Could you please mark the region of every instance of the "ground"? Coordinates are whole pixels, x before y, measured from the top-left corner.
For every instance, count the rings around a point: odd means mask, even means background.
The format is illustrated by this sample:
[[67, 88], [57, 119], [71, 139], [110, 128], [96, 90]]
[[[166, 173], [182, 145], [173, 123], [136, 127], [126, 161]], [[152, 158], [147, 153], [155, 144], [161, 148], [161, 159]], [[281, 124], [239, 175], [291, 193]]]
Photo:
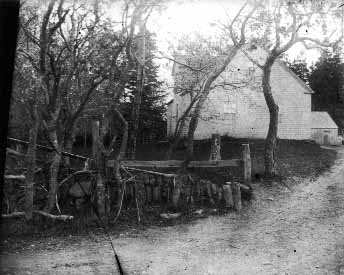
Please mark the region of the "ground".
[[[144, 231], [132, 231], [114, 238], [114, 244], [126, 274], [269, 274], [284, 275], [317, 274], [322, 275], [329, 274], [344, 275], [344, 148], [338, 149], [338, 151], [338, 158], [334, 166], [315, 180], [311, 178], [291, 178], [282, 184], [254, 184], [256, 198], [252, 204], [246, 206], [241, 213], [231, 213], [221, 216], [212, 216], [198, 220], [191, 224], [183, 224], [167, 227], [152, 227]], [[68, 235], [63, 240], [64, 245], [51, 247], [51, 249], [37, 249], [35, 242], [25, 244], [22, 249], [7, 253], [2, 251], [0, 265], [1, 274], [118, 274], [116, 268], [110, 245], [101, 233], [90, 238], [68, 243]]]

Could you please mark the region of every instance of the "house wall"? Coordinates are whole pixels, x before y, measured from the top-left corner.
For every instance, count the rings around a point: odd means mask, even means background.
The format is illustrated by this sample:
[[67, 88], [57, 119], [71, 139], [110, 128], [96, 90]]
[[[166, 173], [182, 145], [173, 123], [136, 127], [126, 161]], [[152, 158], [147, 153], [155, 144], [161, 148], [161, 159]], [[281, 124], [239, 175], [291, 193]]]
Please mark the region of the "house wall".
[[[205, 139], [210, 138], [213, 133], [240, 138], [265, 138], [267, 134], [269, 122], [269, 114], [268, 110], [261, 87], [262, 71], [256, 66], [240, 51], [225, 72], [218, 78], [217, 83], [232, 82], [238, 83], [249, 82], [248, 84], [241, 84], [241, 89], [226, 88], [220, 87], [211, 91], [203, 109], [195, 135], [195, 139]], [[278, 137], [284, 139], [309, 139], [311, 135], [309, 124], [311, 108], [311, 97], [308, 90], [295, 79], [287, 70], [283, 65], [276, 61], [272, 68], [271, 83], [272, 91], [275, 99], [280, 109]], [[175, 115], [178, 109], [179, 116], [184, 111], [189, 101], [186, 97], [176, 96], [174, 101]], [[251, 56], [260, 57], [261, 63], [264, 59], [265, 52], [257, 50]]]

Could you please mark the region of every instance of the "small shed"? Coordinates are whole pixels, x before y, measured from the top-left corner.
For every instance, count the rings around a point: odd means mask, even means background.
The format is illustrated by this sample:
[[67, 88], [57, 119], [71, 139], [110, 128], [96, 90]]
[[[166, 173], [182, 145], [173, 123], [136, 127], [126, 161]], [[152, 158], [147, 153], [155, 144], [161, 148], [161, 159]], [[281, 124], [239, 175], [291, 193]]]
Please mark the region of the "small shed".
[[316, 143], [326, 145], [335, 145], [339, 144], [338, 127], [334, 121], [332, 119], [327, 112], [311, 112], [311, 137]]

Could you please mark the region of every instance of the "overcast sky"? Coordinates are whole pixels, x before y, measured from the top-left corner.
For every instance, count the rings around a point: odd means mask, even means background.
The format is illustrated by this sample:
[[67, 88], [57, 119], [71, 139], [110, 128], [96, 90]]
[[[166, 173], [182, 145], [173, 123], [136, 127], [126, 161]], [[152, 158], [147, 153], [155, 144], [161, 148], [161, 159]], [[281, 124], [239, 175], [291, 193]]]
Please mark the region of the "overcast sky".
[[[243, 0], [190, 0], [186, 1], [180, 0], [176, 0], [169, 4], [167, 8], [159, 14], [154, 14], [150, 19], [148, 26], [149, 29], [156, 33], [157, 37], [158, 47], [162, 52], [168, 52], [168, 46], [176, 43], [177, 39], [183, 35], [191, 34], [194, 32], [200, 32], [206, 36], [214, 34], [219, 29], [210, 24], [217, 21], [223, 22], [229, 19], [232, 19], [243, 4]], [[287, 54], [290, 59], [304, 59], [310, 64], [314, 63], [321, 54], [315, 50], [305, 50], [303, 46], [299, 45], [295, 45], [289, 50]], [[160, 60], [158, 61], [161, 66], [161, 74], [162, 78], [168, 78], [169, 74], [171, 71], [171, 63], [166, 60]]]

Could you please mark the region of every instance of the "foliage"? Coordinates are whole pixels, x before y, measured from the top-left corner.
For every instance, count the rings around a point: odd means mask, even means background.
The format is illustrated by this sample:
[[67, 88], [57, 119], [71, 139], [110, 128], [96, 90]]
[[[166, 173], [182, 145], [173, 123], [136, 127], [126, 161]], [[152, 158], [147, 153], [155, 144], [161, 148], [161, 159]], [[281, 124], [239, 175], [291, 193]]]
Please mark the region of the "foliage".
[[[166, 111], [165, 98], [166, 94], [162, 89], [162, 82], [158, 80], [158, 71], [159, 67], [153, 62], [153, 56], [156, 50], [156, 42], [154, 39], [153, 34], [146, 32], [146, 57], [144, 79], [144, 87], [142, 95], [142, 101], [140, 107], [139, 127], [138, 130], [139, 142], [143, 143], [147, 137], [148, 140], [160, 140], [165, 137], [166, 127], [165, 113]], [[128, 122], [131, 117], [131, 112], [133, 107], [134, 97], [137, 92], [137, 64], [130, 72], [129, 80], [126, 86], [126, 90], [121, 99], [121, 109], [124, 116]], [[133, 130], [130, 123], [129, 132]]]
[[317, 111], [327, 111], [337, 123], [339, 123], [342, 128], [344, 126], [343, 121], [338, 120], [337, 114], [339, 106], [343, 112], [344, 94], [344, 64], [339, 55], [324, 52], [319, 61], [312, 67], [312, 71], [310, 75], [310, 84], [311, 88], [315, 91], [313, 98], [314, 109]]
[[[262, 69], [263, 73], [262, 84], [264, 96], [269, 110], [270, 120], [265, 149], [265, 176], [270, 177], [276, 175], [278, 119], [279, 109], [271, 90], [270, 79], [272, 67], [276, 59], [280, 57], [294, 45], [300, 43], [307, 49], [315, 48], [324, 49], [332, 48], [337, 49], [343, 38], [343, 28], [341, 14], [336, 5], [336, 1], [321, 2], [309, 1], [292, 1], [279, 0], [275, 1], [263, 1], [251, 25], [255, 42], [263, 48], [267, 49], [267, 56], [261, 60], [255, 60], [254, 57], [249, 57], [256, 65]], [[329, 30], [329, 23], [334, 27]]]
[[301, 79], [308, 85], [309, 83], [310, 74], [311, 72], [307, 65], [306, 61], [302, 60], [295, 60], [291, 61], [288, 61], [286, 62], [288, 67]]
[[[94, 1], [90, 4], [88, 0], [73, 1], [51, 0], [47, 3], [36, 2], [24, 3], [21, 10], [20, 31], [18, 42], [14, 91], [14, 109], [23, 108], [29, 114], [28, 119], [34, 126], [38, 120], [44, 138], [50, 146], [55, 148], [51, 160], [49, 178], [49, 189], [47, 209], [50, 213], [55, 206], [57, 194], [59, 169], [62, 161], [68, 163], [68, 159], [62, 158], [60, 151], [71, 150], [73, 140], [80, 118], [88, 112], [87, 108], [92, 107], [98, 110], [91, 115], [100, 117], [110, 110], [116, 113], [119, 102], [129, 78], [129, 72], [135, 63], [133, 43], [137, 36], [136, 27], [138, 20], [149, 13], [157, 5], [156, 1], [128, 1], [124, 0], [119, 3], [113, 3], [109, 1]], [[106, 16], [105, 9], [117, 7], [118, 13], [111, 19]], [[21, 124], [19, 110], [13, 110], [13, 120]]]

